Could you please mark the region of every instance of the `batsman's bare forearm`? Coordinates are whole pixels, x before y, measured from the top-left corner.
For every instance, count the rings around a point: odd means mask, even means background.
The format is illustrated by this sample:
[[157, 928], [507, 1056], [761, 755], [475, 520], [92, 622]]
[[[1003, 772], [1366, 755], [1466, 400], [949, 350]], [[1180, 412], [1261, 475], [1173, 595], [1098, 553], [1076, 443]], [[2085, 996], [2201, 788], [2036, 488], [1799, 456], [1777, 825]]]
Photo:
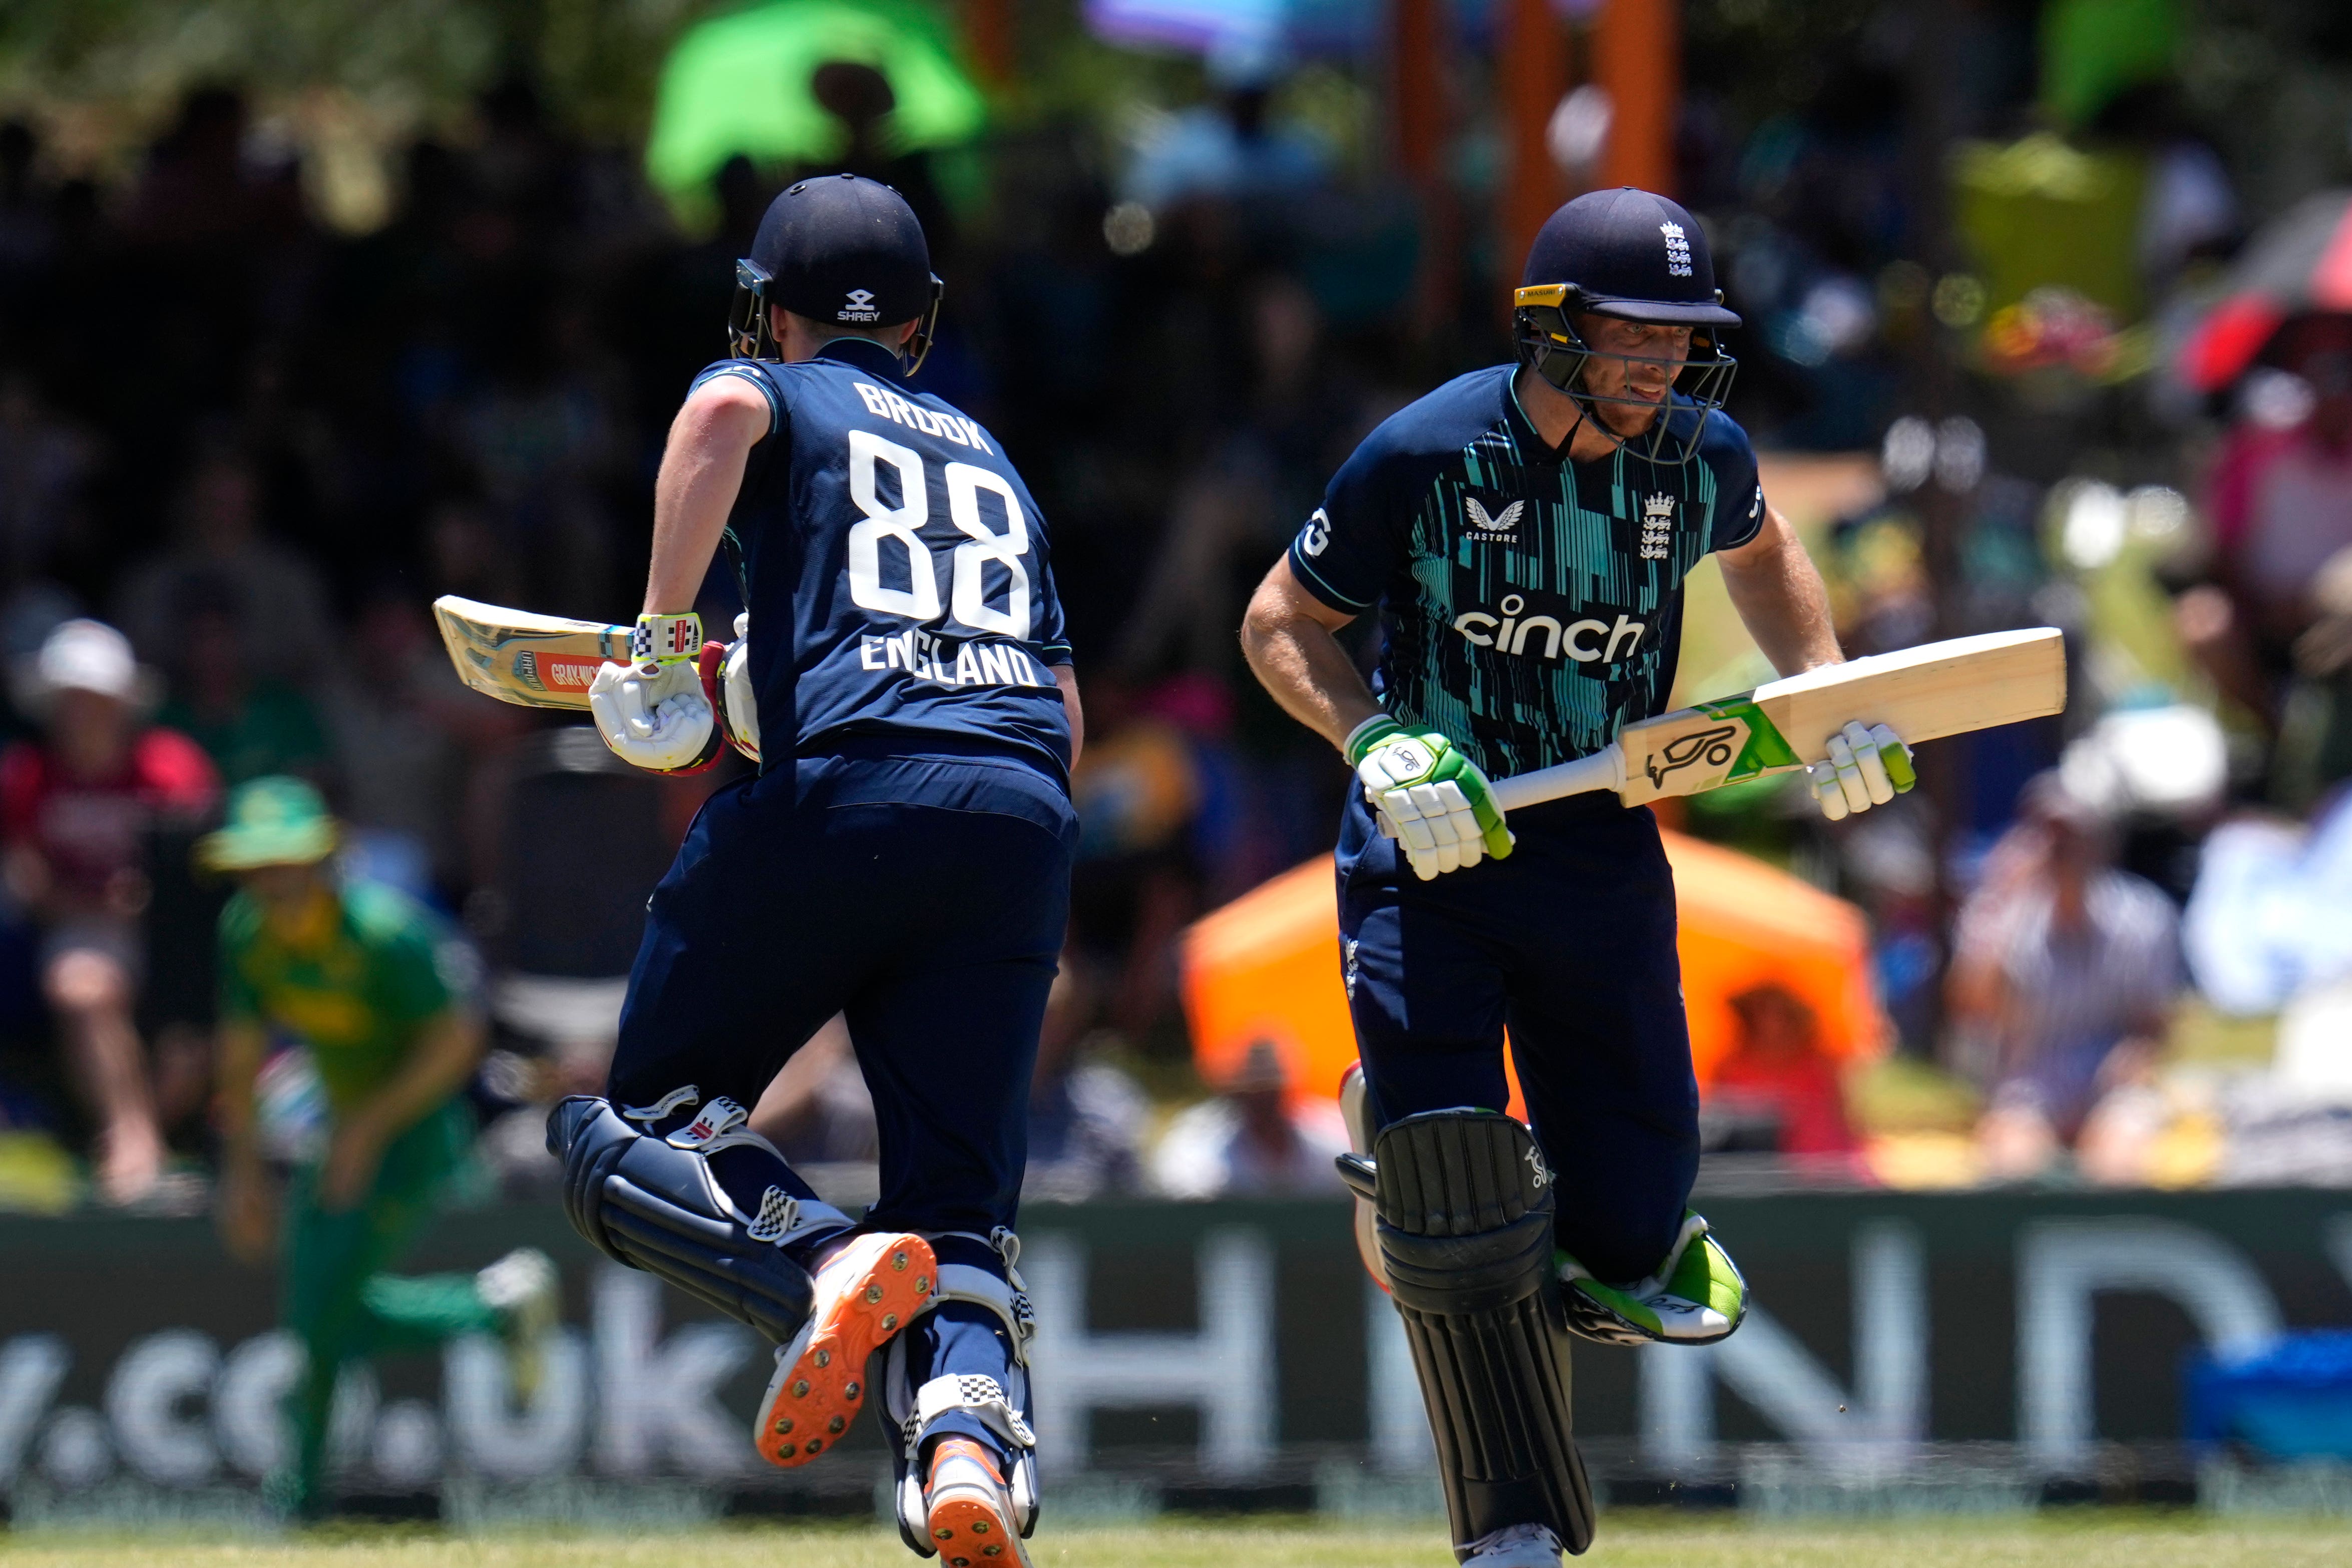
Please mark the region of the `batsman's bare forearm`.
[[1794, 529], [1778, 510], [1768, 506], [1759, 535], [1746, 545], [1717, 554], [1728, 595], [1747, 630], [1781, 677], [1843, 661], [1824, 583]]
[[1244, 657], [1264, 688], [1287, 713], [1343, 751], [1349, 731], [1381, 711], [1352, 659], [1335, 635], [1354, 618], [1322, 603], [1299, 584], [1286, 556], [1278, 560], [1253, 595], [1240, 632]]
[[425, 1023], [400, 1072], [342, 1121], [369, 1122], [377, 1134], [388, 1142], [461, 1089], [479, 1066], [487, 1047], [487, 1031], [478, 1016], [450, 1007]]
[[656, 485], [654, 530], [644, 611], [648, 614], [680, 614], [692, 609], [737, 498], [750, 451], [767, 433], [772, 416], [764, 398], [739, 375], [722, 375], [704, 384], [688, 397], [672, 423]]

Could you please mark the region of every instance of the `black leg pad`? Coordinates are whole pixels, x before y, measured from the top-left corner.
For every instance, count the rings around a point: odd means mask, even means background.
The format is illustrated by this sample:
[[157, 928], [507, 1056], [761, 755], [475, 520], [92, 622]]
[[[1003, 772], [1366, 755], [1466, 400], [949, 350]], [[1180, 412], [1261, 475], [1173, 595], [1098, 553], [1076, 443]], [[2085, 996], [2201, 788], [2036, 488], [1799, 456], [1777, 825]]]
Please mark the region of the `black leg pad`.
[[549, 1121], [549, 1151], [563, 1162], [563, 1202], [567, 1215], [582, 1236], [615, 1261], [655, 1274], [781, 1344], [790, 1343], [812, 1312], [813, 1285], [808, 1274], [775, 1245], [753, 1239], [745, 1222], [716, 1183], [702, 1154], [639, 1132], [599, 1097], [573, 1096], [558, 1102]]
[[1525, 1522], [1548, 1525], [1570, 1552], [1582, 1552], [1593, 1538], [1593, 1505], [1583, 1465], [1571, 1434], [1569, 1342], [1553, 1257], [1554, 1204], [1551, 1177], [1527, 1127], [1507, 1115], [1460, 1110], [1423, 1113], [1391, 1123], [1375, 1140], [1377, 1237], [1386, 1277], [1404, 1326], [1432, 1423], [1457, 1556], [1493, 1530]]

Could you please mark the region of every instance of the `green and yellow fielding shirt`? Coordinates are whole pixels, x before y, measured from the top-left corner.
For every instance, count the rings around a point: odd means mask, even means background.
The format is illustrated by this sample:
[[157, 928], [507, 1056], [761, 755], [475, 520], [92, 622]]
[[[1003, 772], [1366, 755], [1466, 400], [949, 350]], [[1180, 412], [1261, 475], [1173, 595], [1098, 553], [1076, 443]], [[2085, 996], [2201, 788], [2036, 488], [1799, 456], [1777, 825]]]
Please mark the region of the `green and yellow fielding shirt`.
[[427, 910], [391, 888], [355, 880], [339, 890], [340, 919], [322, 948], [297, 951], [270, 933], [260, 903], [244, 891], [230, 899], [220, 920], [222, 1021], [254, 1022], [291, 1031], [309, 1046], [331, 1105], [338, 1116], [356, 1107], [398, 1074], [425, 1024], [451, 1006], [456, 994], [443, 966], [441, 925]]

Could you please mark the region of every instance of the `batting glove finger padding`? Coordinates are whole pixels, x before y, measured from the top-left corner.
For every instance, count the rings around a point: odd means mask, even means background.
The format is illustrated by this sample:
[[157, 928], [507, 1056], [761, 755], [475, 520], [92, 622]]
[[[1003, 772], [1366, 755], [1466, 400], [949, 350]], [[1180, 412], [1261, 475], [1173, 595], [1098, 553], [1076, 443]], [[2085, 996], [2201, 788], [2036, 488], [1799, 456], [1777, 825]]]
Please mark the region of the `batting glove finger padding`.
[[1383, 715], [1360, 724], [1348, 738], [1347, 752], [1383, 832], [1398, 841], [1418, 878], [1426, 880], [1448, 871], [1469, 868], [1489, 855], [1498, 858], [1509, 854], [1513, 840], [1485, 773], [1438, 731], [1413, 732]]
[[1908, 748], [1888, 725], [1867, 726], [1853, 721], [1827, 742], [1828, 757], [1807, 766], [1804, 771], [1811, 795], [1826, 818], [1833, 822], [1886, 802], [1914, 787], [1917, 780]]
[[666, 651], [625, 665], [606, 661], [590, 684], [589, 705], [596, 728], [609, 748], [625, 762], [648, 771], [668, 773], [698, 772], [714, 763], [721, 742], [709, 693], [699, 662], [698, 620], [689, 616], [642, 616], [633, 645], [648, 643], [664, 651], [691, 636], [698, 638], [691, 653], [674, 657]]

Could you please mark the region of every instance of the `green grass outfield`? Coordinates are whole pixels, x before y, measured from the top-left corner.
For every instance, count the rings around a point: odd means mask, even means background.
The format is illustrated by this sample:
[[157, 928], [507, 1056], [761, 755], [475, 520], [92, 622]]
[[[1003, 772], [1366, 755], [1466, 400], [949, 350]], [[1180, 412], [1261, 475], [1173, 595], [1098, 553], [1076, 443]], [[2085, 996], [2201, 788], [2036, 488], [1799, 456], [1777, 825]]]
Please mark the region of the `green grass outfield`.
[[[2339, 1568], [2352, 1562], [2352, 1521], [2234, 1521], [2185, 1512], [2090, 1512], [2053, 1517], [1808, 1525], [1644, 1515], [1616, 1510], [1585, 1563], [1599, 1568]], [[872, 1528], [717, 1528], [667, 1535], [522, 1534], [452, 1537], [425, 1529], [339, 1529], [280, 1542], [242, 1543], [0, 1535], [0, 1563], [13, 1568], [914, 1568], [916, 1561], [891, 1534]], [[1384, 1531], [1309, 1522], [1167, 1521], [1148, 1526], [1051, 1531], [1032, 1545], [1038, 1568], [1383, 1568], [1389, 1564], [1446, 1568], [1452, 1558], [1429, 1525]]]

